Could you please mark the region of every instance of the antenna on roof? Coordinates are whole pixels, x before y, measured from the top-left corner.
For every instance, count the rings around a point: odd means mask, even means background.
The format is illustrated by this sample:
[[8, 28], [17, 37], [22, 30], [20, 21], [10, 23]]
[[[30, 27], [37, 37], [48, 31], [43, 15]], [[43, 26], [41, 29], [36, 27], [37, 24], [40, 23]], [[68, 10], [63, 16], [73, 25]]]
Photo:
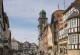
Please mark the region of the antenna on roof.
[[58, 4], [58, 11], [60, 9], [59, 2]]
[[65, 4], [65, 0], [64, 1], [63, 5], [64, 3], [64, 11], [66, 7]]

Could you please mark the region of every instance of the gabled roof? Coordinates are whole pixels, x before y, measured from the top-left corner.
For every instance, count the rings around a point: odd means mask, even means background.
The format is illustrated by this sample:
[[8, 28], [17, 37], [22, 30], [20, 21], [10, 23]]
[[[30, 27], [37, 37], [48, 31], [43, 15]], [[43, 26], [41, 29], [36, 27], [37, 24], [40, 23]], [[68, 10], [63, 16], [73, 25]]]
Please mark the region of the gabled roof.
[[63, 14], [64, 14], [68, 11], [73, 7], [78, 8], [76, 9], [80, 10], [80, 0], [77, 0], [72, 3], [71, 4], [64, 12]]
[[68, 11], [73, 7], [73, 3], [71, 3], [71, 5], [62, 13], [64, 14]]
[[52, 24], [57, 20], [59, 19], [57, 18], [61, 18], [63, 15], [64, 10], [57, 10], [53, 12], [51, 18], [51, 24]]
[[80, 18], [80, 14], [76, 14], [78, 15], [68, 17], [67, 21], [68, 20], [74, 18]]
[[73, 4], [74, 6], [80, 10], [80, 0], [76, 0]]
[[11, 39], [11, 42], [17, 42], [17, 41], [13, 36], [13, 39]]
[[72, 17], [80, 15], [78, 13], [74, 11], [68, 18], [72, 18]]
[[63, 10], [59, 9], [61, 10], [57, 10], [52, 13], [53, 16], [54, 14], [55, 13], [59, 11], [63, 11], [61, 12], [65, 11]]

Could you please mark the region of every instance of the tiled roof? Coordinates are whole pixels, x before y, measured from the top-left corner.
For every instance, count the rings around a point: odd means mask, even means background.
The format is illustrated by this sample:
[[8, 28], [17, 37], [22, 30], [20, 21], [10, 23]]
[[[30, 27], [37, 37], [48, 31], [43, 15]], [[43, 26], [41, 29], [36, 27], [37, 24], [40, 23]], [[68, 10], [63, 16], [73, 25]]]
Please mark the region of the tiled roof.
[[64, 12], [64, 14], [74, 6], [76, 8], [80, 10], [80, 0], [77, 0], [72, 3], [71, 4]]
[[11, 42], [17, 42], [17, 41], [13, 36], [13, 39], [11, 39]]
[[80, 10], [80, 0], [76, 0], [73, 4], [74, 6]]

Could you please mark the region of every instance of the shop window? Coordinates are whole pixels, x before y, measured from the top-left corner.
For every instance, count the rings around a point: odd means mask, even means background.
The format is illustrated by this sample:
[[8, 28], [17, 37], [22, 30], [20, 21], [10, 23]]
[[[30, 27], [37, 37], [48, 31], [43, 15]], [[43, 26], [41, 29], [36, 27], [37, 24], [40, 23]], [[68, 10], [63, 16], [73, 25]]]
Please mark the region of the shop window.
[[0, 22], [0, 35], [2, 30], [1, 24]]
[[79, 48], [80, 50], [80, 46], [79, 44]]
[[68, 45], [68, 49], [71, 49], [71, 45]]
[[80, 33], [79, 35], [79, 44], [80, 42]]
[[60, 47], [60, 53], [64, 52], [63, 51], [62, 47], [61, 49]]
[[72, 49], [74, 49], [74, 45], [72, 45]]
[[75, 49], [77, 49], [77, 45], [75, 45]]
[[67, 54], [67, 48], [64, 48], [64, 54]]

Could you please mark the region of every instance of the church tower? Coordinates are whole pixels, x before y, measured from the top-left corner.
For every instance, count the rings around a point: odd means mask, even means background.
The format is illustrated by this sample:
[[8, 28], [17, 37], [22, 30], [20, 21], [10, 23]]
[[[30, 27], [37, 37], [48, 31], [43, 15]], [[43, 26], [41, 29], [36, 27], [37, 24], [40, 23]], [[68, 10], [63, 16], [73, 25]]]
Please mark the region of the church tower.
[[39, 12], [39, 20], [38, 18], [39, 24], [38, 26], [39, 30], [39, 36], [41, 36], [43, 28], [47, 25], [47, 23], [46, 12], [44, 10], [41, 10], [40, 14]]

